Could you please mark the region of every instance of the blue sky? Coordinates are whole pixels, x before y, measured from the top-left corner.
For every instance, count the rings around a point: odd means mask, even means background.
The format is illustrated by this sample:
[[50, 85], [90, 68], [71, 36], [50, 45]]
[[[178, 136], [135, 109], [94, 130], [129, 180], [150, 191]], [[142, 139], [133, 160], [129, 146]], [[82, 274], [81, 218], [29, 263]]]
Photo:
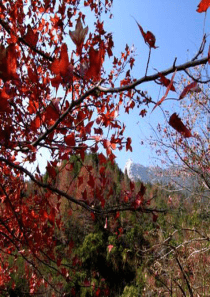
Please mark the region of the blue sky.
[[[178, 0], [171, 1], [165, 0], [150, 0], [146, 1], [136, 0], [129, 1], [125, 0], [115, 0], [113, 7], [113, 19], [105, 21], [105, 30], [113, 33], [113, 38], [115, 45], [115, 53], [118, 54], [124, 49], [126, 44], [130, 46], [135, 45], [137, 57], [135, 66], [132, 73], [137, 78], [144, 76], [148, 55], [148, 48], [143, 39], [133, 17], [138, 21], [145, 31], [150, 30], [156, 37], [156, 45], [160, 47], [152, 51], [148, 75], [155, 72], [154, 67], [160, 71], [172, 67], [175, 57], [177, 57], [177, 65], [190, 60], [197, 52], [202, 40], [203, 32], [210, 33], [210, 13], [208, 11], [205, 19], [205, 13], [197, 13], [196, 10], [200, 1]], [[148, 112], [148, 116], [143, 119], [139, 116], [139, 110], [132, 111], [129, 115], [122, 113], [120, 115], [120, 120], [125, 122], [126, 126], [126, 136], [130, 136], [132, 139], [133, 152], [117, 151], [114, 152], [117, 157], [116, 161], [122, 170], [127, 159], [132, 157], [133, 161], [146, 166], [151, 165], [155, 165], [155, 153], [146, 145], [141, 145], [141, 140], [145, 140], [152, 132], [150, 125], [155, 128], [157, 124], [163, 122], [163, 115], [158, 107], [153, 113]], [[158, 86], [154, 83], [148, 83], [142, 86], [142, 90], [147, 90], [154, 101], [158, 101], [164, 94], [166, 88]], [[172, 102], [164, 102], [162, 108], [170, 109], [171, 114], [180, 107]], [[206, 47], [208, 50], [209, 39]]]

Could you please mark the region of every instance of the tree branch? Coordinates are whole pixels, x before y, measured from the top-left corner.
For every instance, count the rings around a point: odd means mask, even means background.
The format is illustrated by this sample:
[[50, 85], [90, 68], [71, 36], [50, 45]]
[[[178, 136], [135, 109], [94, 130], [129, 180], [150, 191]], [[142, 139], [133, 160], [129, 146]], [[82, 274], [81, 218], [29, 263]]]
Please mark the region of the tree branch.
[[[47, 54], [38, 49], [34, 46], [33, 46], [27, 42], [24, 38], [25, 37], [20, 37], [19, 36], [18, 41], [24, 44], [30, 48], [35, 52], [44, 58], [52, 62], [53, 60], [53, 58]], [[2, 25], [2, 27], [6, 30], [8, 34], [11, 34], [12, 29], [10, 27], [1, 17], [0, 19], [0, 25]]]
[[[108, 88], [100, 86], [97, 87], [98, 90], [104, 93], [117, 93], [133, 89], [137, 86], [143, 83], [153, 81], [159, 78], [159, 77], [158, 73], [156, 73], [154, 74], [149, 76], [145, 76], [128, 85], [122, 86], [123, 87]], [[198, 60], [192, 61], [187, 62], [178, 66], [173, 66], [165, 70], [161, 71], [158, 71], [160, 72], [165, 76], [172, 73], [176, 70], [178, 71], [176, 72], [183, 71], [186, 69], [200, 65], [203, 65], [207, 63], [209, 59], [208, 56]]]

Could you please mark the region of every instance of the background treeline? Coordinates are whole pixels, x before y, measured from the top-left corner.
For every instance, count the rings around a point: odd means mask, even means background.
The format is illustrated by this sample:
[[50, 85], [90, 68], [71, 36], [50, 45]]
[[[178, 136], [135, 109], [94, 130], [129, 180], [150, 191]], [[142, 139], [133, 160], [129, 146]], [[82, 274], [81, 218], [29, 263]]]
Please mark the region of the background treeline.
[[[142, 192], [144, 194], [139, 202], [142, 206], [142, 210], [132, 211], [114, 212], [106, 215], [90, 213], [66, 200], [61, 199], [53, 194], [49, 198], [49, 203], [58, 204], [60, 215], [55, 217], [55, 223], [51, 222], [49, 213], [47, 223], [50, 227], [54, 224], [54, 230], [52, 237], [57, 240], [53, 253], [57, 255], [56, 259], [48, 253], [48, 260], [43, 263], [37, 258], [37, 267], [40, 272], [51, 285], [44, 281], [38, 292], [43, 297], [54, 296], [119, 296], [123, 297], [150, 296], [210, 296], [210, 261], [209, 246], [210, 213], [206, 204], [198, 202], [196, 198], [177, 191], [172, 187], [164, 188], [159, 184], [154, 185], [150, 184], [144, 185], [138, 180], [132, 189], [134, 193]], [[55, 168], [56, 176], [54, 180], [47, 172], [43, 177], [43, 182], [50, 182], [75, 197], [84, 201], [93, 208], [104, 209], [121, 203], [123, 205], [134, 197], [129, 196], [132, 184], [127, 175], [118, 168], [117, 164], [101, 160], [99, 155], [89, 153], [83, 162], [78, 156], [74, 156], [68, 161]], [[30, 285], [23, 275], [12, 272], [10, 285], [2, 292], [2, 296], [33, 296], [30, 292]], [[23, 194], [23, 200], [32, 195], [42, 196], [42, 192], [31, 182], [27, 182], [27, 189]], [[27, 268], [23, 258], [17, 255], [16, 259], [17, 271], [21, 273], [20, 266], [25, 272]], [[62, 268], [66, 276], [65, 280], [58, 272], [57, 268]], [[121, 196], [128, 192], [127, 201], [121, 201]], [[145, 212], [144, 209], [166, 210], [164, 212], [152, 211]], [[12, 255], [10, 265], [14, 266]], [[28, 273], [30, 274], [30, 263], [28, 263]], [[48, 279], [49, 270], [53, 276]], [[99, 176], [104, 176], [105, 184]], [[58, 288], [62, 295], [57, 292]]]

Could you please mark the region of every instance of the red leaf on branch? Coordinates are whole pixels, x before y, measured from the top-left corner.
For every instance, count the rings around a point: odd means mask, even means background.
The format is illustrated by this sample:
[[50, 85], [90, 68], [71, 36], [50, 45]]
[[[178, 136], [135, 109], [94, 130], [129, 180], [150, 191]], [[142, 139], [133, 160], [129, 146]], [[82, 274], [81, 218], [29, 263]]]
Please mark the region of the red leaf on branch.
[[3, 112], [9, 111], [10, 109], [8, 102], [8, 99], [10, 99], [10, 95], [7, 93], [8, 91], [6, 87], [5, 88], [5, 84], [3, 88], [3, 89], [0, 90], [0, 113]]
[[46, 168], [48, 173], [51, 178], [55, 179], [57, 174], [55, 169], [48, 161], [47, 166]]
[[57, 76], [51, 79], [51, 83], [54, 88], [56, 88], [56, 92], [58, 89], [60, 84], [62, 83], [62, 79], [60, 75], [57, 75]]
[[38, 75], [30, 68], [32, 67], [28, 67], [28, 76], [31, 81], [31, 82], [35, 83], [36, 82], [37, 84], [38, 80]]
[[27, 30], [28, 28], [27, 33], [24, 38], [25, 42], [27, 42], [30, 46], [35, 47], [36, 47], [36, 45], [38, 41], [38, 37], [39, 33], [38, 32], [34, 32], [34, 31], [29, 24], [27, 27]]
[[105, 164], [107, 163], [107, 159], [106, 158], [103, 154], [104, 153], [100, 153], [98, 156], [99, 161], [100, 165]]
[[130, 150], [132, 152], [131, 142], [132, 142], [131, 138], [129, 137], [127, 138], [126, 147], [126, 151]]
[[142, 117], [146, 116], [147, 112], [147, 111], [148, 110], [144, 109], [140, 111], [139, 115], [143, 116]]
[[57, 75], [60, 74], [64, 74], [66, 73], [69, 62], [69, 60], [67, 50], [67, 46], [64, 42], [61, 47], [60, 57], [59, 59], [55, 59], [51, 65], [51, 69], [52, 73]]
[[89, 53], [89, 67], [85, 76], [88, 79], [92, 79], [95, 81], [99, 80], [101, 76], [101, 68], [104, 60], [104, 56], [105, 52], [103, 48], [101, 48], [98, 50], [96, 50], [92, 48], [90, 48]]
[[69, 62], [67, 45], [64, 42], [61, 47], [60, 58], [54, 60], [52, 63], [50, 68], [52, 73], [58, 76], [60, 75], [64, 80], [65, 83], [69, 82], [67, 81], [72, 81], [73, 77], [73, 67]]
[[186, 138], [192, 137], [191, 131], [186, 127], [176, 113], [172, 114], [169, 120], [169, 125], [173, 127], [176, 131], [180, 133]]
[[176, 69], [171, 79], [170, 83], [169, 83], [165, 93], [163, 97], [158, 101], [152, 110], [152, 112], [153, 112], [155, 108], [161, 104], [166, 98], [168, 94], [171, 89], [172, 84], [173, 86], [173, 81], [176, 73]]
[[77, 21], [76, 28], [75, 26], [75, 31], [69, 31], [70, 36], [72, 40], [77, 47], [77, 54], [80, 55], [82, 51], [82, 47], [86, 36], [88, 32], [88, 26], [84, 28], [83, 27], [80, 17]]
[[94, 123], [94, 121], [92, 121], [88, 123], [85, 128], [85, 133], [87, 134], [91, 134], [91, 129]]
[[[160, 83], [166, 87], [168, 87], [171, 81], [172, 80], [167, 79], [162, 73], [158, 72], [158, 74], [160, 77], [159, 82], [160, 80]], [[170, 90], [176, 92], [174, 85], [172, 84], [170, 88]]]
[[149, 44], [147, 45], [151, 48], [155, 48], [155, 49], [159, 47], [155, 46], [156, 39], [153, 33], [149, 31], [146, 32], [146, 34], [140, 24], [136, 21], [137, 24], [143, 37], [146, 44]]
[[202, 13], [202, 12], [206, 12], [208, 8], [210, 5], [210, 0], [201, 0], [201, 1], [198, 6], [197, 12]]
[[15, 48], [15, 44], [11, 43], [6, 49], [3, 45], [0, 45], [0, 78], [5, 81], [6, 81], [13, 79], [18, 79], [18, 76], [16, 72], [17, 66], [17, 60]]
[[55, 124], [53, 123], [58, 119], [60, 114], [59, 113], [59, 109], [58, 102], [55, 101], [57, 100], [52, 100], [52, 102], [46, 107], [44, 115], [45, 120], [51, 124]]
[[35, 119], [31, 122], [31, 129], [35, 131], [41, 126], [41, 120], [39, 115], [37, 115]]
[[64, 137], [64, 139], [65, 143], [69, 146], [73, 146], [74, 148], [75, 144], [75, 134], [73, 132], [69, 135]]
[[[197, 82], [195, 81], [185, 87], [180, 96], [179, 99], [183, 99], [188, 93], [193, 91], [197, 91]], [[200, 91], [200, 88], [199, 89]]]
[[39, 106], [38, 102], [37, 102], [33, 100], [29, 100], [29, 104], [27, 108], [28, 112], [31, 114], [36, 113], [39, 107]]

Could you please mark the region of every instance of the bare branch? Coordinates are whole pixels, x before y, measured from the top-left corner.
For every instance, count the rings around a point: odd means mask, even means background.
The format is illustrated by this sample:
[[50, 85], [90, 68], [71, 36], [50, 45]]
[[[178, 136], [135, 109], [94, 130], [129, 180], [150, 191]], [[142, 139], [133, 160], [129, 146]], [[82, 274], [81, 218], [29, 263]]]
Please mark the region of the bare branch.
[[[117, 93], [125, 91], [130, 90], [141, 84], [148, 82], [153, 81], [159, 78], [159, 76], [157, 72], [156, 74], [154, 74], [149, 76], [145, 76], [128, 85], [120, 87], [111, 88], [101, 87], [103, 86], [98, 86], [98, 90], [104, 93]], [[174, 67], [174, 64], [171, 68], [161, 71], [160, 72], [165, 76], [172, 73], [176, 70], [178, 71], [176, 72], [182, 71], [186, 69], [200, 65], [202, 65], [207, 64], [208, 60], [208, 57], [204, 57], [204, 58], [198, 60], [192, 61], [187, 62], [178, 66]]]

